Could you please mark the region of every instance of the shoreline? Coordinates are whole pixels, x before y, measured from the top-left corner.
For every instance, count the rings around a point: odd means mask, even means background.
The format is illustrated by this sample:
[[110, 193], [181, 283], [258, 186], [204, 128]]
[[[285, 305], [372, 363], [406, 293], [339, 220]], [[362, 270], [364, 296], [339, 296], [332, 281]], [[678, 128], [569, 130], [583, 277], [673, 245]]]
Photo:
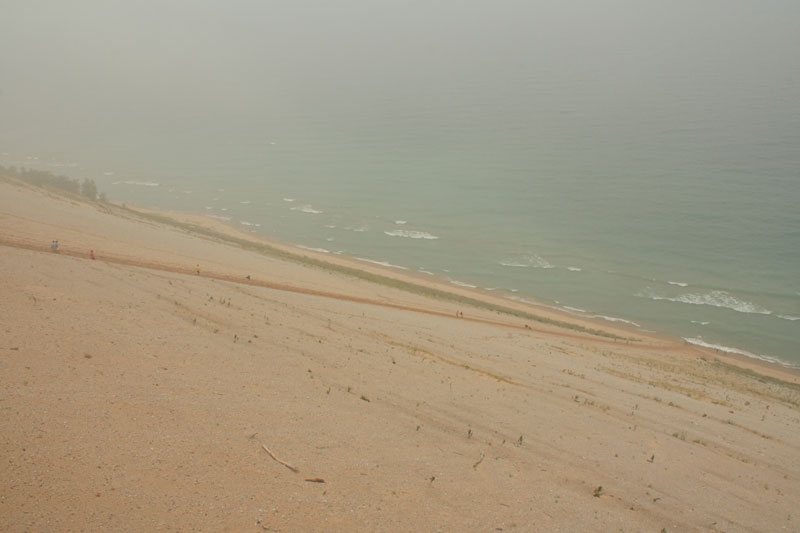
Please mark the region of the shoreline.
[[[438, 274], [430, 274], [405, 267], [386, 266], [377, 261], [362, 260], [354, 256], [319, 251], [303, 245], [271, 239], [257, 231], [245, 231], [232, 220], [224, 220], [201, 212], [152, 209], [126, 204], [127, 208], [142, 213], [170, 218], [176, 222], [197, 224], [210, 230], [281, 250], [292, 255], [309, 256], [316, 261], [374, 273], [389, 278], [399, 279], [448, 293], [452, 293], [484, 301], [499, 309], [510, 307], [523, 313], [540, 314], [564, 323], [573, 323], [601, 331], [608, 330], [621, 341], [641, 341], [641, 337], [657, 342], [678, 346], [682, 345], [694, 351], [720, 358], [731, 364], [755, 371], [767, 372], [771, 377], [784, 376], [796, 383], [800, 383], [800, 365], [775, 357], [756, 354], [746, 355], [742, 350], [732, 347], [700, 344], [679, 335], [656, 331], [643, 331], [641, 327], [626, 325], [632, 322], [626, 319], [608, 320], [597, 317], [585, 317], [543, 302], [537, 302], [535, 297], [527, 295], [519, 298], [514, 297], [516, 293], [503, 289], [498, 289], [498, 294], [509, 293], [499, 297], [479, 287], [468, 287], [451, 282]], [[120, 203], [112, 202], [120, 208]]]
[[[629, 326], [630, 320], [625, 319], [613, 320], [583, 316], [543, 302], [538, 302], [531, 296], [516, 298], [516, 293], [500, 288], [497, 296], [492, 291], [451, 283], [440, 274], [421, 272], [411, 268], [386, 266], [380, 262], [332, 252], [321, 252], [303, 245], [269, 238], [257, 230], [246, 231], [233, 221], [196, 211], [179, 211], [148, 208], [117, 201], [109, 201], [104, 206], [119, 210], [118, 216], [130, 215], [151, 219], [206, 238], [227, 239], [227, 244], [241, 246], [245, 243], [258, 248], [256, 252], [271, 256], [277, 251], [280, 258], [302, 262], [304, 257], [320, 268], [344, 268], [357, 278], [360, 271], [375, 277], [371, 281], [379, 283], [386, 280], [394, 280], [411, 285], [405, 289], [412, 291], [415, 286], [434, 291], [429, 297], [436, 299], [438, 294], [451, 295], [461, 299], [464, 305], [485, 304], [493, 311], [514, 315], [518, 313], [535, 321], [540, 318], [544, 323], [568, 329], [573, 326], [584, 332], [621, 341], [643, 342], [647, 339], [653, 344], [674, 346], [675, 351], [681, 351], [681, 346], [694, 353], [700, 353], [727, 360], [732, 364], [751, 370], [768, 373], [772, 377], [784, 375], [789, 382], [800, 383], [800, 365], [771, 356], [752, 354], [734, 347], [701, 344], [675, 334]], [[44, 191], [57, 198], [70, 198], [64, 192], [30, 185], [15, 178], [6, 178], [8, 183], [21, 185], [30, 189]], [[104, 204], [92, 202], [86, 204], [102, 209]], [[76, 196], [72, 201], [86, 202], [83, 198]]]

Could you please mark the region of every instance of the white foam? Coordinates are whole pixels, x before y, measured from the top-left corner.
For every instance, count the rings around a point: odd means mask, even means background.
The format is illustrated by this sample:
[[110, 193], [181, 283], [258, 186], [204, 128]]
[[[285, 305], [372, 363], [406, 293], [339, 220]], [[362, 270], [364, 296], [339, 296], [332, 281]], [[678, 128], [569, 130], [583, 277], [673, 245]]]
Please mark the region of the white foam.
[[474, 289], [478, 287], [477, 286], [456, 280], [450, 280], [450, 283], [457, 286], [466, 288], [470, 288]]
[[252, 202], [249, 200], [244, 200], [246, 201], [241, 201], [238, 203], [245, 205], [249, 204]]
[[307, 204], [302, 206], [296, 207], [292, 207], [291, 210], [295, 211], [299, 211], [304, 213], [315, 214], [319, 214], [323, 213], [323, 211], [314, 209], [310, 204]]
[[211, 210], [214, 208], [211, 206], [204, 206], [204, 209], [207, 210]]
[[319, 248], [309, 247], [302, 245], [296, 245], [297, 248], [300, 248], [305, 250], [317, 252], [322, 253], [330, 253], [330, 250], [328, 250], [323, 248]]
[[786, 320], [792, 321], [796, 321], [800, 320], [800, 317], [788, 315], [775, 315], [779, 318]]
[[361, 232], [365, 232], [369, 230], [369, 228], [365, 226], [360, 226], [356, 227], [352, 226], [349, 226], [345, 227], [345, 230], [361, 233]]
[[338, 226], [331, 224], [327, 224], [329, 225], [325, 225], [326, 228], [330, 229], [334, 229]]
[[395, 223], [397, 225], [403, 225], [407, 224], [407, 221], [403, 220], [396, 220]]
[[545, 259], [538, 255], [534, 254], [526, 254], [521, 256], [502, 260], [498, 264], [508, 267], [525, 268], [535, 268], [550, 269], [555, 267]]
[[106, 176], [111, 176], [115, 175], [115, 172], [111, 171], [105, 171], [103, 174]]
[[716, 344], [706, 342], [701, 338], [687, 338], [685, 337], [682, 339], [691, 344], [702, 347], [716, 350], [728, 353], [740, 355], [759, 360], [780, 365], [789, 368], [800, 368], [800, 365], [783, 361], [775, 357], [766, 355], [754, 354], [748, 351]]
[[710, 324], [710, 321], [698, 321], [692, 320], [691, 323], [700, 325], [704, 326]]
[[259, 227], [262, 225], [258, 223], [253, 223], [246, 221], [243, 220], [239, 222], [241, 225], [253, 227]]
[[727, 308], [742, 313], [771, 315], [772, 311], [747, 301], [740, 300], [724, 291], [718, 290], [714, 290], [707, 293], [687, 293], [674, 297], [660, 296], [654, 293], [649, 289], [636, 295], [658, 301], [661, 300], [694, 305], [704, 305], [721, 308]]
[[[507, 299], [514, 301], [531, 305], [540, 305], [533, 301], [517, 296], [514, 296], [510, 295], [505, 297]], [[515, 292], [513, 289], [511, 291]]]
[[[122, 184], [138, 186], [153, 187], [159, 187], [160, 185], [159, 183], [151, 181], [141, 181], [131, 180], [128, 180], [121, 182]], [[119, 181], [114, 183], [120, 183]]]
[[568, 265], [567, 270], [574, 272], [578, 272], [582, 271], [582, 268], [570, 266], [569, 267]]
[[396, 265], [383, 261], [378, 261], [365, 258], [356, 257], [356, 259], [360, 261], [374, 264], [386, 267], [399, 269], [404, 270], [408, 270], [407, 268], [402, 266]]
[[285, 202], [289, 202], [289, 203], [297, 201], [293, 198], [283, 198], [284, 203]]
[[424, 273], [432, 276], [435, 275], [433, 272], [427, 270], [421, 269], [417, 270], [422, 273]]
[[672, 281], [671, 281], [666, 282], [671, 285], [683, 287], [687, 287], [688, 285], [688, 283]]
[[393, 237], [401, 237], [406, 238], [417, 239], [434, 240], [439, 239], [439, 237], [426, 232], [409, 230], [401, 230], [397, 229], [399, 230], [385, 231], [384, 230], [384, 234]]
[[637, 327], [641, 327], [639, 324], [629, 320], [621, 318], [598, 314], [588, 314], [588, 311], [580, 308], [568, 306], [563, 306], [560, 308], [555, 308], [553, 309], [564, 310], [573, 314], [579, 314], [583, 318], [596, 318], [612, 322], [617, 322], [626, 323]]
[[629, 324], [634, 326], [638, 328], [641, 327], [639, 324], [632, 321], [616, 317], [613, 317], [605, 315], [586, 315], [586, 318], [599, 318], [607, 321], [614, 322], [620, 322]]
[[[559, 311], [563, 311], [563, 309], [555, 306], [549, 305], [522, 297], [514, 295], [506, 295], [505, 298], [513, 301], [522, 303], [533, 306], [538, 307]], [[517, 292], [517, 289], [511, 289], [512, 292]]]
[[213, 215], [209, 215], [209, 217], [225, 221], [228, 221], [232, 220], [232, 217], [227, 216]]

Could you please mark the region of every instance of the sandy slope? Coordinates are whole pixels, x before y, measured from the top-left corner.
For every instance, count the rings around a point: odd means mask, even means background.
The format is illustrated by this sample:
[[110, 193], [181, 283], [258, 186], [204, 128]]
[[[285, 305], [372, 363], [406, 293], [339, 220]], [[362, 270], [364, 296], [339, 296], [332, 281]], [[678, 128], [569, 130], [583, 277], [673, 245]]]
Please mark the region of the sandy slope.
[[[152, 222], [144, 222], [14, 184], [0, 185], [0, 530], [174, 530], [285, 531], [312, 530], [574, 531], [799, 530], [796, 502], [800, 487], [800, 391], [797, 376], [772, 367], [759, 375], [706, 352], [654, 338], [626, 344], [372, 284], [337, 273], [272, 258]], [[61, 240], [62, 254], [46, 251], [53, 237]], [[300, 471], [296, 473], [271, 458], [262, 446]], [[88, 249], [95, 249], [98, 261], [88, 260]]]

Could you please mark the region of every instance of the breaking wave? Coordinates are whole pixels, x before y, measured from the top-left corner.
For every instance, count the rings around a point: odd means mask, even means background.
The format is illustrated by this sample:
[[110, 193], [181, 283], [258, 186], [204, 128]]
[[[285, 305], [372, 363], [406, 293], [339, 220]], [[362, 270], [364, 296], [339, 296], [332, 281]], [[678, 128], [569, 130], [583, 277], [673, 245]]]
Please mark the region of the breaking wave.
[[408, 270], [407, 267], [392, 264], [388, 262], [369, 259], [366, 258], [356, 257], [356, 260], [373, 264], [386, 267], [395, 268], [403, 270]]
[[741, 300], [724, 291], [718, 290], [714, 290], [707, 293], [686, 293], [673, 297], [656, 295], [650, 288], [636, 295], [642, 297], [657, 301], [668, 301], [696, 305], [703, 305], [721, 308], [725, 308], [742, 313], [746, 313], [768, 315], [773, 315], [772, 311], [750, 302]]
[[706, 342], [701, 338], [692, 338], [684, 337], [683, 340], [690, 344], [723, 352], [740, 355], [759, 360], [780, 365], [789, 368], [800, 368], [800, 365], [787, 362], [772, 356], [755, 354], [751, 352], [744, 350]]
[[298, 248], [310, 251], [322, 253], [332, 253], [328, 250], [323, 248], [318, 248], [310, 247], [302, 245], [294, 245]]
[[500, 261], [499, 264], [506, 267], [527, 268], [537, 268], [550, 269], [555, 267], [545, 259], [538, 255], [534, 254], [526, 254], [521, 256], [505, 259]]
[[299, 211], [304, 213], [315, 214], [319, 214], [323, 213], [323, 211], [314, 209], [310, 204], [306, 204], [306, 205], [296, 207], [292, 207], [291, 210], [295, 211]]
[[384, 231], [384, 235], [385, 234], [392, 237], [401, 237], [406, 238], [417, 239], [434, 240], [439, 239], [439, 237], [426, 232], [409, 230], [404, 230], [396, 229], [398, 230]]
[[153, 187], [159, 187], [161, 184], [153, 181], [144, 181], [128, 180], [126, 181], [119, 181], [113, 182], [114, 185], [121, 184], [138, 186]]

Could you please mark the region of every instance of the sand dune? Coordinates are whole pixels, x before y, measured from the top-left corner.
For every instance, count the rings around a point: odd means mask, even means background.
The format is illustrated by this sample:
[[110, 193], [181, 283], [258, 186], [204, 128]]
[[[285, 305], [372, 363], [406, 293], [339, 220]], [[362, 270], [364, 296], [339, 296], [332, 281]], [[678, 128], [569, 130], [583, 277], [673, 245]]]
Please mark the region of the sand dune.
[[[397, 278], [398, 286], [351, 276], [348, 259], [324, 257], [335, 267], [323, 268], [319, 257], [273, 243], [270, 248], [209, 219], [181, 214], [174, 223], [115, 207], [82, 203], [13, 182], [0, 182], [0, 488], [0, 529], [7, 531], [75, 530], [378, 531], [577, 531], [798, 530], [796, 499], [800, 487], [800, 386], [794, 373], [591, 322], [582, 322], [505, 301], [470, 307], [474, 292], [359, 264], [370, 275]], [[521, 312], [517, 315], [492, 311], [495, 303]], [[55, 237], [62, 243], [59, 254], [48, 251]], [[454, 298], [430, 297], [446, 289]], [[423, 287], [409, 292], [407, 282]]]

